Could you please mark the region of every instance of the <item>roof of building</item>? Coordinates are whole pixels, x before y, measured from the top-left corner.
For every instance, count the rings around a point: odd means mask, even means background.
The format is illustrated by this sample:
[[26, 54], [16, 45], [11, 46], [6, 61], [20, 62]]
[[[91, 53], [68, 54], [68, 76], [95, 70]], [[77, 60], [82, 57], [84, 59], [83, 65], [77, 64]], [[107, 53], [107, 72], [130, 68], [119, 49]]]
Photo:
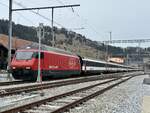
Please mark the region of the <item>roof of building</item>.
[[[24, 39], [19, 39], [16, 37], [12, 37], [12, 49], [16, 49], [26, 45], [30, 45], [32, 42], [31, 41], [23, 40]], [[8, 36], [6, 35], [0, 34], [0, 45], [1, 45], [8, 49]]]

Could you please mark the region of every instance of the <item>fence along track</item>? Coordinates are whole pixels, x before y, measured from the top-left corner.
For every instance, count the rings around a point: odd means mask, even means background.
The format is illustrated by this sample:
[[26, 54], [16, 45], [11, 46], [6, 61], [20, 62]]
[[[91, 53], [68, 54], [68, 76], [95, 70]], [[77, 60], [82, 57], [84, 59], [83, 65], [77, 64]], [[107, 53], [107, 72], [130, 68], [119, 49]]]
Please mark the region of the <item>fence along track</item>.
[[[114, 87], [132, 78], [134, 76], [129, 77], [120, 79], [116, 79], [110, 80], [103, 82], [93, 85], [79, 89], [65, 93], [55, 96], [51, 97], [38, 101], [28, 104], [24, 105], [4, 111], [1, 113], [11, 113], [24, 112], [26, 113], [31, 111], [32, 112], [34, 112], [34, 110], [32, 111], [32, 109], [36, 109], [41, 110], [37, 108], [34, 107], [40, 107], [40, 106], [56, 100], [61, 99], [65, 97], [66, 98], [67, 96], [71, 96], [77, 94], [95, 87], [98, 86], [105, 84], [109, 83], [114, 81], [119, 80], [119, 82], [114, 83], [108, 86], [109, 87], [102, 88], [102, 89], [95, 92], [91, 94], [87, 95], [82, 98], [80, 98], [72, 102], [68, 103], [65, 105], [51, 111], [51, 109], [47, 108], [48, 112], [55, 113], [61, 113], [66, 111], [67, 110], [71, 109], [71, 108], [76, 106], [90, 99], [103, 93], [108, 90], [109, 90]], [[87, 94], [89, 93], [84, 93]], [[31, 110], [29, 110], [30, 108]]]

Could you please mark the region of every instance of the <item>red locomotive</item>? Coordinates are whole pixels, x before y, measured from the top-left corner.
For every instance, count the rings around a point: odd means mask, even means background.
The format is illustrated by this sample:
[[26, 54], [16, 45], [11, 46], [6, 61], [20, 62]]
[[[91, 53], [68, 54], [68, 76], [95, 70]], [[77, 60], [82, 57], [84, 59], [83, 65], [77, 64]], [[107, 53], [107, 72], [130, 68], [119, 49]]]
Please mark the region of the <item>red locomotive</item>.
[[[42, 77], [53, 77], [57, 78], [64, 77], [72, 75], [80, 75], [81, 71], [80, 59], [78, 56], [74, 55], [71, 53], [57, 49], [54, 51], [50, 51], [42, 50], [41, 53], [41, 59], [40, 57], [41, 63], [41, 71]], [[38, 64], [38, 50], [36, 49], [19, 49], [21, 50], [17, 50], [15, 55], [11, 63], [12, 73], [12, 74], [15, 79], [30, 80], [36, 80], [37, 76]]]

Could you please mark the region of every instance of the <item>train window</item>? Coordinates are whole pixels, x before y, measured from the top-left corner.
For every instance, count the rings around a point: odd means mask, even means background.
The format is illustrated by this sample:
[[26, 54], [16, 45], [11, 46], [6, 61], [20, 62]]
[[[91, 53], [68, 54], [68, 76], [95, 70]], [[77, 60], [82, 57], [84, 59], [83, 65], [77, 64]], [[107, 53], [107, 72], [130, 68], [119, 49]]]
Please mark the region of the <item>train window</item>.
[[32, 58], [33, 52], [25, 51], [18, 51], [16, 54], [16, 59], [19, 60], [28, 60]]
[[38, 53], [36, 51], [33, 55], [33, 58], [38, 58]]
[[86, 61], [86, 65], [89, 66], [100, 67], [104, 67], [106, 65], [104, 63], [94, 62], [90, 61]]

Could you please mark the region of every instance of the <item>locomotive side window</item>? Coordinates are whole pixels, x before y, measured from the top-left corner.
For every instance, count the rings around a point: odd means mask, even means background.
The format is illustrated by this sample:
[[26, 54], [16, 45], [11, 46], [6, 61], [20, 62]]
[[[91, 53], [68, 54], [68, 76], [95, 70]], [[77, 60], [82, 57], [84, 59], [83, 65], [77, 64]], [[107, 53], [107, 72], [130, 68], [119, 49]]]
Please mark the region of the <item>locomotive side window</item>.
[[[33, 57], [38, 59], [38, 52], [35, 52], [33, 55]], [[44, 52], [41, 52], [40, 56], [42, 60], [44, 57]]]
[[41, 52], [41, 59], [44, 59], [44, 52]]
[[16, 53], [16, 59], [19, 60], [28, 60], [32, 59], [33, 52], [21, 51], [20, 51]]

